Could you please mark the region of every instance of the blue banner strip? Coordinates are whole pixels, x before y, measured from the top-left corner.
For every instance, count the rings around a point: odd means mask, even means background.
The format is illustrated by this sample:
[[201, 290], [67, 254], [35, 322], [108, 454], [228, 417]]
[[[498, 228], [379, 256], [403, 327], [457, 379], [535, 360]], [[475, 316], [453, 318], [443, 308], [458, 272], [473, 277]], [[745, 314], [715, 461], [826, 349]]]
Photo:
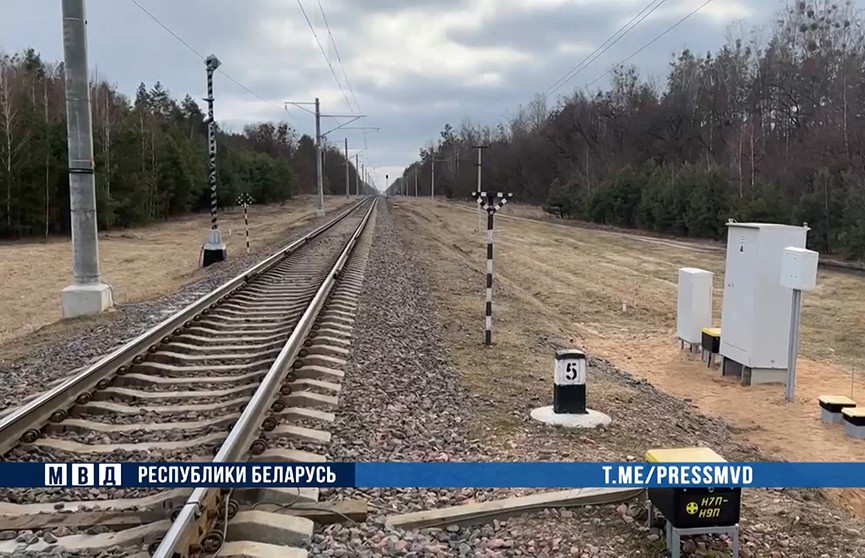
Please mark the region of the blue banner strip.
[[0, 462], [0, 487], [99, 487], [160, 488], [189, 487], [263, 487], [458, 488], [508, 488], [663, 487], [822, 488], [865, 488], [865, 463], [795, 463], [791, 462], [733, 463], [642, 463], [504, 462], [410, 463], [404, 462], [326, 463], [33, 463]]

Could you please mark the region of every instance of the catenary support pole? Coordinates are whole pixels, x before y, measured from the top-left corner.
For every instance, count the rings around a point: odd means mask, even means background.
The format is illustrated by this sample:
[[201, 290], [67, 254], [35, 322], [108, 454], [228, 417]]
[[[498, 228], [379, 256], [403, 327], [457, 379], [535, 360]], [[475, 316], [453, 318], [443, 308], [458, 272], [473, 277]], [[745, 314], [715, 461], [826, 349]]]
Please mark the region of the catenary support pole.
[[359, 154], [356, 154], [355, 159], [355, 168], [356, 184], [355, 195], [358, 196], [360, 195], [360, 176], [359, 169], [360, 171], [359, 162]]
[[207, 91], [208, 115], [207, 119], [208, 125], [209, 171], [209, 184], [211, 196], [211, 231], [203, 253], [203, 267], [225, 260], [227, 256], [225, 244], [222, 240], [218, 225], [217, 211], [218, 207], [216, 163], [216, 125], [214, 113], [213, 78], [214, 73], [221, 63], [216, 56], [210, 54], [205, 61], [207, 74]]
[[[482, 191], [482, 150], [486, 148], [486, 146], [482, 145], [475, 146], [478, 151], [477, 172], [477, 191], [480, 192]], [[483, 212], [480, 206], [478, 206], [478, 232], [482, 231], [482, 220]]]
[[348, 146], [348, 141], [346, 137], [345, 139], [345, 195], [346, 199], [349, 199], [350, 191], [350, 175], [349, 171], [350, 165], [350, 160]]
[[418, 195], [418, 172], [416, 167], [414, 170], [414, 196], [417, 197]]
[[317, 212], [319, 217], [325, 215], [323, 189], [323, 176], [322, 151], [321, 142], [322, 142], [321, 129], [320, 101], [316, 96], [315, 101], [316, 139], [316, 147], [315, 151], [316, 159], [317, 201]]
[[113, 305], [111, 288], [100, 280], [95, 182], [93, 159], [92, 120], [88, 74], [86, 15], [84, 0], [63, 0], [62, 5], [68, 150], [72, 244], [72, 260], [73, 284], [63, 289], [61, 297], [63, 318], [99, 314]]
[[431, 199], [434, 200], [435, 194], [435, 157], [433, 156], [431, 160]]

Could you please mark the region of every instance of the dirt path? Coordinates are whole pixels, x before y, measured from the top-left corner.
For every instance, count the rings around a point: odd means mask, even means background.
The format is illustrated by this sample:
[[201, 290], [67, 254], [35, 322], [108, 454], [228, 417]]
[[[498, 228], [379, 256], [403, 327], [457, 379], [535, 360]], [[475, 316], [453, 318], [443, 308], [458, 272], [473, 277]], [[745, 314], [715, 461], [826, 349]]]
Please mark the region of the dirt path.
[[[199, 278], [202, 272], [199, 266], [200, 251], [210, 228], [210, 215], [200, 214], [152, 226], [100, 234], [100, 263], [103, 280], [112, 285], [116, 303], [126, 303], [142, 300], [168, 293]], [[67, 238], [57, 238], [47, 242], [22, 242], [0, 244], [0, 316], [0, 345], [61, 319], [60, 298], [62, 289], [71, 282], [71, 241]], [[314, 216], [314, 198], [303, 195], [284, 204], [250, 208], [250, 243], [252, 252], [279, 239], [289, 228], [301, 225]], [[220, 212], [220, 227], [230, 256], [242, 254], [246, 251], [242, 209]], [[342, 196], [326, 197], [326, 207], [333, 210], [346, 202]]]
[[[785, 404], [782, 386], [744, 387], [721, 377], [717, 367], [708, 370], [698, 357], [680, 351], [675, 335], [677, 269], [688, 265], [715, 271], [715, 315], [718, 323], [723, 292], [723, 255], [665, 242], [645, 242], [627, 235], [541, 223], [529, 219], [507, 218], [496, 221], [496, 292], [494, 321], [497, 341], [525, 346], [527, 340], [514, 338], [517, 324], [579, 345], [648, 381], [663, 391], [694, 403], [701, 412], [729, 420], [742, 439], [781, 459], [801, 461], [865, 461], [865, 444], [847, 438], [840, 427], [825, 427], [819, 420], [818, 395], [826, 393], [851, 394], [851, 374], [865, 358], [865, 347], [857, 341], [864, 335], [861, 317], [865, 308], [865, 277], [840, 272], [820, 271], [817, 290], [804, 298], [801, 357], [798, 365], [797, 402]], [[470, 305], [478, 321], [463, 326], [468, 337], [482, 336], [484, 257], [485, 232], [477, 232], [477, 213], [439, 202], [400, 200], [397, 208], [408, 232], [431, 242], [437, 252], [437, 264], [450, 286], [454, 308]], [[511, 355], [531, 368], [531, 382], [545, 383], [551, 391], [550, 365], [551, 339], [536, 339], [530, 349], [541, 356]], [[845, 504], [865, 517], [865, 492], [848, 490], [835, 493]], [[853, 384], [853, 398], [865, 402], [865, 379], [858, 373]], [[476, 278], [475, 293], [457, 288], [456, 276]], [[478, 379], [480, 389], [489, 389], [488, 380]], [[518, 380], [502, 377], [505, 384]], [[483, 356], [473, 365], [481, 367]]]

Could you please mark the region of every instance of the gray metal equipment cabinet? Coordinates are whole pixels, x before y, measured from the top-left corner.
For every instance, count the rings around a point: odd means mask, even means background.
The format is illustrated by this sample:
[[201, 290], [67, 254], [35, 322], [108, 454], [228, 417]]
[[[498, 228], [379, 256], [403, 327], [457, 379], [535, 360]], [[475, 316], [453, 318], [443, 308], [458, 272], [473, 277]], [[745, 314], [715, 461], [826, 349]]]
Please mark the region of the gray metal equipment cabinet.
[[784, 249], [788, 247], [806, 247], [808, 227], [757, 223], [738, 223], [730, 221], [728, 225], [728, 235], [722, 316], [722, 331], [720, 353], [723, 358], [722, 374], [740, 376], [743, 384], [786, 383], [789, 333], [791, 315], [792, 289], [782, 286], [780, 280]]

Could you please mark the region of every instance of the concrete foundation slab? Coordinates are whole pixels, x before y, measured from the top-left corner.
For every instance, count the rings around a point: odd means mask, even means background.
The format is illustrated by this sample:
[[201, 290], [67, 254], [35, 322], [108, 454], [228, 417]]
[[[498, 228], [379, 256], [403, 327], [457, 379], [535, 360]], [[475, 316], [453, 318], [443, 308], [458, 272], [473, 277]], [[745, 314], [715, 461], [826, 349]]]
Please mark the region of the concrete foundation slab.
[[587, 414], [556, 414], [553, 410], [553, 405], [535, 409], [531, 413], [531, 418], [547, 424], [572, 428], [595, 428], [602, 425], [607, 425], [611, 423], [611, 418], [607, 415], [587, 408]]
[[114, 305], [109, 285], [102, 283], [87, 285], [71, 285], [63, 289], [61, 297], [63, 319], [68, 319], [83, 316], [98, 315]]
[[321, 209], [317, 209], [315, 213], [315, 216], [318, 217], [324, 217], [326, 214], [325, 210]]
[[777, 384], [786, 385], [788, 376], [788, 372], [787, 369], [776, 369], [752, 368], [750, 375], [750, 385]]

